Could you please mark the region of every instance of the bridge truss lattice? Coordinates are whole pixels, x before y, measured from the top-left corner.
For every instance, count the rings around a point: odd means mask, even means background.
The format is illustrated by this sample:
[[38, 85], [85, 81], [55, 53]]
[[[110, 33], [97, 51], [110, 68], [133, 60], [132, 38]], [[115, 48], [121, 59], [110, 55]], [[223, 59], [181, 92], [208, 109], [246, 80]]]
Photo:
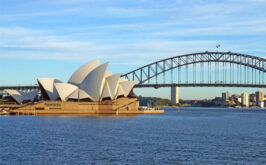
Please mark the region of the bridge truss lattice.
[[156, 87], [154, 88], [173, 86], [211, 86], [234, 87], [253, 87], [266, 88], [266, 74], [266, 59], [259, 57], [243, 54], [228, 52], [203, 52], [201, 53], [196, 53], [177, 56], [165, 59], [149, 64], [127, 73], [121, 76], [130, 80], [136, 80], [138, 84], [134, 87]]

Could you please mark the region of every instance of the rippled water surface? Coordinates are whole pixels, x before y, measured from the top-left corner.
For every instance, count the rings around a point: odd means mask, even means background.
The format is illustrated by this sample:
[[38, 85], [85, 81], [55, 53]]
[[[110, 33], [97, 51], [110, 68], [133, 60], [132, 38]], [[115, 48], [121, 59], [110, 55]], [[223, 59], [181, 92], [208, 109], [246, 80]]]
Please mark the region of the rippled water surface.
[[186, 108], [179, 111], [172, 109], [166, 109], [165, 114], [161, 115], [142, 115], [135, 117], [76, 117], [70, 116], [66, 117], [54, 116], [26, 116], [22, 117], [14, 116], [0, 116], [0, 164], [24, 164], [28, 165], [35, 164], [133, 164], [266, 164], [266, 110], [243, 110], [191, 108]]

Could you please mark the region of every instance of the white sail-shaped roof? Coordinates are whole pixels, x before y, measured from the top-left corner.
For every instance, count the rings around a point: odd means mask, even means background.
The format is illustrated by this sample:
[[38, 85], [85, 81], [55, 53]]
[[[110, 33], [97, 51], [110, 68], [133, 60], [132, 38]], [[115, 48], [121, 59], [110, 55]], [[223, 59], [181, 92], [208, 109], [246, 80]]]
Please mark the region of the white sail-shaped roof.
[[81, 90], [82, 89], [88, 94], [92, 97], [93, 101], [99, 101], [100, 99], [103, 82], [106, 70], [109, 63], [106, 63], [99, 66], [89, 73], [87, 77], [84, 80], [80, 86]]
[[38, 90], [30, 92], [24, 92], [10, 89], [6, 89], [5, 92], [7, 92], [16, 102], [20, 104], [27, 100], [30, 101], [34, 101], [34, 100], [38, 94], [39, 92]]
[[[95, 60], [81, 66], [78, 70], [74, 72], [67, 83], [62, 83], [61, 81], [51, 78], [39, 78], [38, 81], [41, 91], [43, 98], [49, 100], [55, 100], [59, 98], [63, 101], [67, 101], [69, 99], [89, 99], [93, 101], [100, 101], [104, 98], [110, 97], [111, 100], [115, 99], [119, 96], [123, 96], [127, 97], [132, 89], [136, 82], [121, 78], [121, 74], [117, 74], [113, 75], [111, 71], [106, 71], [107, 67], [108, 67], [109, 63], [104, 63], [106, 64], [99, 65], [99, 60]], [[33, 100], [34, 94], [32, 93], [24, 97], [31, 98], [28, 100]], [[22, 92], [19, 94], [23, 96]]]
[[113, 100], [114, 98], [115, 100], [117, 90], [118, 88], [118, 84], [121, 74], [117, 74], [113, 75], [106, 77], [105, 82], [106, 80], [102, 96], [102, 98], [109, 97]]
[[73, 73], [68, 82], [69, 83], [76, 85], [78, 85], [78, 87], [92, 70], [93, 70], [98, 66], [99, 66], [100, 61], [99, 60], [96, 60], [92, 61], [88, 63], [87, 63], [82, 66], [77, 70]]
[[67, 101], [69, 99], [76, 99], [76, 100], [80, 99], [84, 99], [88, 98], [92, 100], [92, 97], [87, 94], [84, 90], [80, 89], [76, 86], [71, 84], [65, 83], [55, 83], [55, 86], [59, 94], [61, 100], [63, 101]]
[[107, 81], [104, 86], [101, 99], [109, 97], [111, 98], [111, 94]]
[[39, 78], [37, 79], [40, 86], [40, 87], [44, 89], [50, 100], [56, 100], [59, 96], [59, 95], [54, 85], [56, 83], [60, 83], [62, 82], [53, 78]]
[[124, 94], [125, 98], [126, 97], [128, 96], [130, 92], [133, 88], [136, 83], [136, 81], [122, 81], [124, 82], [120, 82], [120, 86], [122, 87]]
[[128, 79], [122, 78], [119, 79], [119, 84], [121, 82], [128, 81]]
[[[101, 94], [102, 96], [104, 91], [106, 96], [108, 92], [109, 94], [109, 90], [106, 89], [108, 88], [105, 87], [106, 81], [106, 77], [111, 76], [112, 75], [112, 71], [106, 71], [104, 75], [104, 80], [103, 78], [102, 84], [100, 90], [100, 96]], [[109, 97], [111, 96], [107, 96], [105, 97]], [[107, 90], [103, 90], [105, 89]]]
[[67, 97], [73, 93], [74, 91], [78, 89], [78, 87], [74, 85], [66, 83], [55, 83], [55, 87], [57, 90], [61, 100], [63, 101], [67, 101]]
[[75, 90], [73, 93], [68, 96], [68, 99], [77, 99], [75, 100], [84, 99], [88, 99], [93, 100], [91, 96], [90, 96], [83, 90], [79, 88], [80, 89]]
[[136, 83], [136, 81], [128, 81], [128, 79], [121, 78], [120, 80], [119, 78], [118, 90], [117, 88], [116, 98], [119, 96], [123, 96], [127, 97], [128, 96], [130, 92], [133, 88]]
[[122, 86], [120, 85], [119, 84], [118, 89], [116, 94], [116, 98], [119, 96], [124, 96], [124, 92]]
[[16, 90], [9, 89], [5, 89], [5, 93], [6, 91], [16, 102], [20, 104], [24, 101], [24, 97], [22, 93]]
[[112, 75], [112, 71], [106, 71], [105, 73], [105, 77], [111, 76]]
[[118, 87], [116, 93], [116, 98], [119, 96], [125, 96], [123, 89], [120, 83], [123, 82], [128, 81], [128, 79], [122, 78], [120, 78], [118, 82]]

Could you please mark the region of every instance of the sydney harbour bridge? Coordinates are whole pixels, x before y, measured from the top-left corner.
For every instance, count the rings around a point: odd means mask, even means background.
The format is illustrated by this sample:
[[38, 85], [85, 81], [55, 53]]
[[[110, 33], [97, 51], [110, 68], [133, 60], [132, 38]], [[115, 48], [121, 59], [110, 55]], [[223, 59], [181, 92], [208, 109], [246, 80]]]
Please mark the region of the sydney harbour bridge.
[[[157, 88], [164, 87], [234, 87], [243, 87], [266, 88], [266, 59], [260, 57], [238, 53], [226, 52], [207, 52], [196, 53], [181, 55], [160, 60], [144, 66], [122, 75], [122, 77], [132, 80], [138, 81], [134, 88], [151, 87]], [[38, 89], [38, 86], [0, 86], [0, 93], [5, 89], [12, 89], [28, 91]]]
[[149, 64], [127, 73], [122, 76], [130, 80], [135, 80], [139, 83], [134, 87], [153, 87], [157, 88], [161, 87], [180, 86], [204, 86], [209, 87], [213, 86], [230, 87], [249, 87], [266, 88], [266, 59], [254, 56], [236, 53], [226, 52], [203, 52], [201, 53], [196, 53], [177, 56], [165, 59]]

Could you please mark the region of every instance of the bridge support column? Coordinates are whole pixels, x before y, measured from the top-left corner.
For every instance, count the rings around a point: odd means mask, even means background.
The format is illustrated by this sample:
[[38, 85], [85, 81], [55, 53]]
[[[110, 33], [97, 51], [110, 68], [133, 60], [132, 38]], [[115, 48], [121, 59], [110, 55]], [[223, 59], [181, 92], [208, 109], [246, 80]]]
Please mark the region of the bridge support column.
[[179, 103], [179, 87], [177, 86], [172, 86], [171, 89], [171, 101], [174, 103]]

